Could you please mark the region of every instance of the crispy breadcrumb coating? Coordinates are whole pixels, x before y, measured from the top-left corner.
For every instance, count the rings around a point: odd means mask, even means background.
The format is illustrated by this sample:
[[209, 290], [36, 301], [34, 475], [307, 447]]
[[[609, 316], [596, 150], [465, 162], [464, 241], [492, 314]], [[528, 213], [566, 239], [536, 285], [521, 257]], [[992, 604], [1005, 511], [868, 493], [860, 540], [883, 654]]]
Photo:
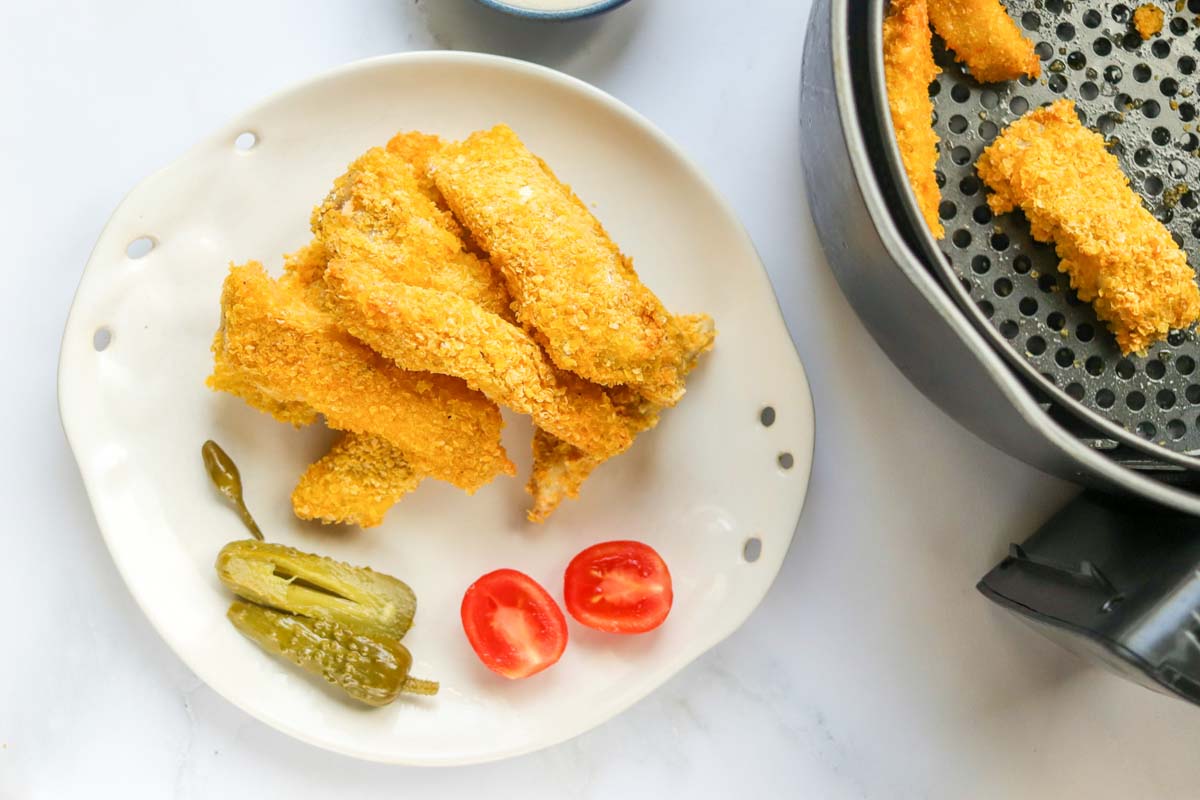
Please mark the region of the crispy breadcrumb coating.
[[452, 222], [457, 225], [445, 202], [429, 174], [429, 161], [443, 146], [442, 140], [436, 135], [415, 131], [402, 131], [391, 138], [387, 143], [385, 149], [390, 153], [399, 157], [412, 168], [419, 189], [432, 202], [445, 212]]
[[422, 478], [414, 471], [401, 450], [379, 436], [343, 433], [324, 457], [308, 467], [291, 496], [294, 513], [301, 519], [318, 520], [327, 524], [351, 524], [366, 528], [381, 524], [387, 510], [416, 488]]
[[459, 377], [493, 401], [533, 417], [534, 424], [589, 453], [609, 457], [626, 449], [633, 439], [602, 389], [554, 366], [533, 338], [521, 328], [457, 295], [388, 281], [375, 264], [334, 259], [325, 271], [329, 306], [350, 333], [403, 368]]
[[[564, 499], [578, 497], [582, 484], [598, 466], [609, 458], [590, 454], [561, 440], [541, 429], [535, 429], [532, 447], [533, 463], [531, 474], [525, 490], [533, 497], [533, 503], [526, 516], [531, 522], [540, 523], [546, 520]], [[662, 408], [646, 400], [629, 387], [613, 387], [606, 391], [632, 437], [657, 425]]]
[[[539, 428], [534, 441], [535, 464], [528, 488], [535, 500], [529, 518], [541, 522], [565, 497], [576, 496], [585, 478], [610, 455], [626, 448], [636, 434], [655, 425], [661, 408], [630, 387], [618, 385], [606, 390], [556, 368], [528, 335], [514, 326], [506, 282], [455, 216], [432, 178], [429, 163], [443, 147], [438, 137], [407, 131], [354, 162], [313, 216], [314, 242], [287, 257], [278, 289], [306, 307], [306, 313], [333, 310], [331, 325], [342, 335], [346, 270], [340, 267], [326, 280], [329, 261], [370, 266], [376, 274], [360, 273], [354, 296], [365, 319], [384, 319], [383, 334], [394, 334], [391, 299], [385, 298], [388, 314], [377, 317], [380, 290], [397, 290], [404, 298], [401, 317], [417, 324], [413, 331], [434, 333], [422, 343], [409, 332], [386, 341], [394, 347], [399, 340], [425, 364], [439, 363], [470, 374], [533, 415], [537, 422], [600, 454], [585, 451]], [[393, 441], [374, 435], [349, 433], [340, 438], [325, 457], [309, 467], [293, 494], [293, 509], [302, 518], [369, 526], [381, 523], [385, 510], [414, 488], [422, 475]], [[315, 420], [318, 411], [303, 400], [276, 399], [278, 386], [227, 356], [225, 337], [219, 337], [214, 382], [218, 373], [257, 406], [299, 425]], [[646, 293], [632, 267], [585, 205], [541, 160], [529, 153], [549, 187], [558, 191], [622, 280]], [[708, 316], [667, 317], [678, 355], [676, 366], [680, 381], [713, 342], [715, 332]], [[466, 359], [431, 345], [457, 342], [470, 349]], [[472, 323], [464, 330], [445, 315], [461, 311]], [[369, 340], [365, 327], [354, 332]]]
[[526, 489], [533, 499], [533, 503], [526, 513], [530, 522], [543, 523], [565, 499], [578, 497], [581, 486], [596, 467], [603, 463], [604, 459], [592, 456], [540, 429], [535, 429], [532, 443], [533, 467]]
[[430, 160], [433, 180], [455, 214], [504, 275], [519, 320], [536, 335], [556, 365], [604, 386], [630, 384], [661, 405], [673, 405], [683, 395], [683, 356], [678, 325], [656, 297], [635, 275], [590, 213], [573, 198], [507, 126], [501, 125], [446, 146]]
[[386, 266], [389, 280], [448, 292], [469, 299], [498, 315], [510, 314], [508, 293], [495, 276], [490, 265], [465, 247], [457, 223], [422, 190], [412, 166], [403, 155], [376, 147], [359, 158], [336, 181], [330, 194], [312, 214], [312, 229], [331, 257], [365, 260]]
[[[239, 397], [253, 408], [269, 414], [279, 421], [299, 427], [310, 425], [318, 420], [320, 414], [305, 403], [278, 399], [268, 394], [263, 388], [256, 385], [253, 376], [237, 369], [227, 360], [215, 358], [214, 373], [207, 383], [212, 387]], [[285, 281], [300, 280], [302, 286], [312, 272], [311, 265], [319, 260], [321, 272], [324, 268], [324, 258], [318, 244], [314, 243], [292, 254], [285, 256]]]
[[[391, 210], [393, 223], [397, 215], [421, 215], [413, 226], [428, 224], [443, 228], [452, 238], [440, 236], [434, 244], [450, 255], [436, 263], [408, 260], [403, 266], [403, 277], [423, 285], [451, 285], [485, 301], [511, 319], [507, 290], [498, 274], [487, 265], [451, 213], [428, 175], [427, 158], [442, 145], [438, 137], [410, 131], [396, 135], [387, 145], [388, 156], [359, 159], [335, 185], [335, 198], [325, 203], [344, 202], [336, 217], [327, 217], [319, 207], [318, 231], [330, 234], [336, 243], [349, 242], [393, 258], [408, 258], [414, 251], [432, 246], [420, 240], [411, 243], [403, 234], [410, 229], [395, 223], [380, 236], [380, 226], [353, 211], [357, 208], [378, 209], [399, 202], [406, 208]], [[379, 437], [350, 435], [341, 440], [329, 454], [308, 469], [293, 495], [293, 509], [301, 518], [318, 518], [329, 523], [367, 524], [367, 520], [382, 519], [383, 512], [407, 492], [399, 490], [418, 478], [402, 452]], [[285, 260], [285, 278], [305, 288], [313, 302], [321, 303], [325, 291], [324, 274], [330, 255], [321, 237]], [[426, 197], [427, 203], [411, 201], [414, 187]], [[407, 164], [416, 183], [409, 182], [401, 161]], [[456, 249], [472, 250], [473, 256], [459, 257]]]
[[[485, 259], [486, 255], [475, 244], [469, 233], [454, 216], [430, 175], [429, 166], [430, 160], [443, 147], [443, 142], [438, 136], [415, 131], [397, 133], [386, 145], [386, 151], [403, 159], [413, 171], [417, 187], [438, 209], [442, 225], [460, 239], [468, 250]], [[503, 282], [497, 274], [497, 281], [507, 298], [507, 289], [503, 287]]]
[[883, 23], [883, 42], [884, 64], [888, 103], [899, 150], [909, 182], [926, 223], [935, 238], [941, 239], [945, 233], [938, 215], [940, 193], [935, 174], [938, 155], [937, 144], [939, 139], [932, 127], [933, 106], [928, 91], [929, 84], [940, 72], [933, 58], [926, 0], [892, 0], [888, 14]]
[[1107, 151], [1103, 137], [1081, 126], [1072, 101], [1060, 100], [1049, 106], [1036, 109], [1010, 125], [981, 155], [976, 164], [980, 177], [994, 192], [987, 200], [996, 215], [1021, 207], [1037, 240], [1055, 243], [1061, 265], [1081, 300], [1091, 301], [1098, 317], [1107, 323], [1124, 353], [1141, 352], [1174, 329], [1186, 328], [1200, 319], [1200, 290], [1185, 255], [1162, 224], [1155, 219], [1131, 188], [1116, 157]]
[[[535, 431], [533, 446], [533, 469], [525, 490], [533, 497], [533, 504], [527, 513], [528, 520], [538, 523], [545, 521], [564, 499], [577, 497], [583, 483], [605, 459], [584, 452], [539, 429]], [[634, 436], [656, 426], [663, 409], [643, 397], [629, 386], [619, 386], [608, 389], [610, 400]], [[696, 365], [700, 355], [712, 348], [713, 342], [712, 320], [705, 315], [678, 316], [685, 344], [685, 369], [690, 372]]]
[[944, 40], [948, 48], [954, 52], [958, 61], [963, 62], [969, 67], [972, 76], [981, 83], [1001, 82], [1016, 79], [1022, 76], [1036, 77], [1040, 76], [1040, 63], [1032, 42], [1023, 36], [1017, 24], [998, 0], [928, 0], [928, 14], [934, 29]]
[[[582, 484], [607, 458], [589, 454], [557, 439], [552, 435], [539, 429], [534, 431], [532, 472], [525, 489], [533, 497], [533, 504], [527, 512], [527, 518], [534, 523], [544, 522], [564, 499], [578, 497]], [[664, 409], [643, 397], [630, 386], [618, 386], [607, 389], [610, 400], [633, 436], [655, 427]], [[699, 356], [712, 348], [714, 341], [713, 321], [706, 315], [681, 315], [676, 318], [680, 325], [685, 345], [685, 371], [689, 372], [698, 364]]]
[[1149, 3], [1137, 7], [1133, 14], [1133, 26], [1143, 40], [1147, 40], [1161, 32], [1164, 24], [1164, 13], [1162, 9]]
[[[293, 510], [299, 518], [320, 521], [326, 524], [349, 524], [370, 527], [380, 524], [386, 511], [416, 487], [423, 476], [415, 473], [402, 451], [383, 438], [370, 434], [343, 433], [334, 443], [329, 452], [305, 471], [292, 495]], [[298, 288], [306, 293], [310, 303], [319, 305], [324, 288], [323, 280], [329, 254], [318, 239], [284, 258], [284, 274], [280, 281], [281, 285]], [[317, 413], [307, 409], [314, 419]]]
[[278, 401], [302, 403], [323, 414], [330, 427], [351, 432], [378, 434], [402, 450], [416, 472], [450, 482], [472, 492], [498, 475], [516, 472], [499, 442], [502, 420], [495, 406], [456, 378], [403, 371], [348, 335], [331, 316], [311, 303], [303, 290], [269, 278], [258, 262], [231, 267], [222, 292], [222, 324], [212, 347], [217, 367], [208, 385], [222, 390], [221, 377], [230, 369], [252, 383], [261, 393]]
[[237, 369], [219, 357], [214, 365], [214, 372], [206, 383], [213, 389], [226, 392], [240, 398], [250, 406], [273, 417], [280, 422], [291, 424], [298, 428], [315, 423], [319, 417], [318, 413], [305, 403], [280, 400], [269, 395], [255, 383], [251, 376]]
[[324, 272], [328, 261], [328, 253], [321, 240], [315, 239], [302, 248], [284, 256], [284, 272], [280, 282], [285, 285], [294, 286], [308, 291], [310, 300], [319, 304]]

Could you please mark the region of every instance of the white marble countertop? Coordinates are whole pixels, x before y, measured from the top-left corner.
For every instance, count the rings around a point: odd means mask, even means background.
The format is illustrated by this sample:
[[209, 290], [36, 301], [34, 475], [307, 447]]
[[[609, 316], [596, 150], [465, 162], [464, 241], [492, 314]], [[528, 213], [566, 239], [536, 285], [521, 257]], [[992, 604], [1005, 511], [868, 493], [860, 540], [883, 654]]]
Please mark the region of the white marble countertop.
[[[1, 213], [8, 235], [4, 269], [8, 314], [3, 407], [11, 427], [0, 473], [7, 512], [2, 590], [6, 638], [0, 663], [0, 798], [126, 797], [319, 797], [344, 788], [358, 797], [821, 797], [1195, 797], [1200, 712], [1087, 666], [983, 600], [974, 581], [1074, 491], [976, 441], [911, 388], [860, 326], [824, 264], [806, 208], [798, 154], [798, 85], [807, 1], [637, 0], [604, 18], [558, 27], [516, 22], [462, 0], [349, 0], [339, 3], [123, 0], [9, 4], [0, 27]], [[817, 456], [809, 500], [787, 562], [771, 594], [743, 629], [633, 709], [591, 733], [553, 749], [506, 762], [467, 768], [425, 770], [360, 763], [295, 742], [244, 715], [200, 683], [155, 635], [124, 588], [100, 539], [56, 415], [55, 371], [62, 325], [89, 248], [124, 192], [232, 114], [278, 88], [354, 58], [422, 48], [474, 49], [517, 56], [556, 67], [600, 86], [649, 116], [699, 162], [740, 213], [767, 264], [813, 386], [818, 414]]]

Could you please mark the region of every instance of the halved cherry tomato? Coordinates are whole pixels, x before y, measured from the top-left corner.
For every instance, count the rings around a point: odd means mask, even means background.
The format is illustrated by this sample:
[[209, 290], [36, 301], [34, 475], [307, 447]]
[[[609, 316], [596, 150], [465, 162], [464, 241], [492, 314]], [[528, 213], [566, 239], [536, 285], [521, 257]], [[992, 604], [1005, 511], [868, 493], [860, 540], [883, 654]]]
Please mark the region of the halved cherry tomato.
[[585, 626], [612, 633], [642, 633], [658, 627], [666, 619], [673, 601], [672, 581], [667, 566], [658, 553], [646, 544], [634, 541], [613, 541], [595, 545], [579, 553], [568, 565], [564, 578], [564, 595], [566, 608], [573, 618]]
[[566, 620], [557, 603], [543, 587], [527, 575], [512, 569], [500, 569], [480, 577], [465, 592], [461, 607], [462, 624], [469, 642], [484, 665], [503, 676], [512, 679], [528, 677], [549, 667], [558, 661], [565, 649], [567, 641]]

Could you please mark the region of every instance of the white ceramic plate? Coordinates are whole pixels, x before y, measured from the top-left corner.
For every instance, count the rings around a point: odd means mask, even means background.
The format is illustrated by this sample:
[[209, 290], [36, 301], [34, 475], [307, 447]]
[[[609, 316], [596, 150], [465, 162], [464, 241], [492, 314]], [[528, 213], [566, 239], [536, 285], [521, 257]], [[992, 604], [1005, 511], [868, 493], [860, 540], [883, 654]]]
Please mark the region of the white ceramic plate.
[[[168, 644], [211, 687], [250, 714], [302, 740], [360, 758], [415, 764], [457, 764], [501, 758], [550, 745], [597, 726], [648, 693], [739, 626], [761, 601], [783, 561], [806, 494], [814, 435], [810, 392], [760, 260], [735, 216], [681, 152], [643, 118], [600, 90], [545, 68], [492, 56], [445, 52], [405, 54], [356, 63], [288, 90], [249, 111], [131, 191], [105, 228], [84, 273], [65, 332], [59, 375], [61, 415], [106, 543], [137, 601]], [[588, 202], [671, 310], [711, 313], [719, 330], [717, 346], [690, 378], [687, 397], [627, 453], [596, 471], [579, 500], [566, 503], [544, 527], [523, 522], [530, 428], [523, 418], [509, 416], [504, 441], [522, 474], [494, 482], [472, 497], [430, 480], [392, 511], [383, 527], [365, 532], [301, 523], [290, 513], [289, 494], [305, 465], [322, 453], [330, 434], [281, 425], [230, 397], [205, 390], [221, 281], [231, 260], [259, 259], [278, 270], [282, 254], [307, 242], [309, 210], [354, 157], [404, 128], [456, 137], [506, 121]], [[221, 544], [246, 534], [204, 475], [199, 446], [210, 437], [222, 444], [241, 468], [249, 505], [268, 538], [395, 574], [411, 584], [420, 602], [415, 625], [405, 640], [415, 657], [414, 674], [441, 680], [442, 692], [434, 699], [403, 699], [379, 711], [359, 707], [243, 639], [223, 617], [231, 597], [216, 579], [212, 563]], [[532, 678], [512, 683], [484, 669], [465, 640], [458, 617], [462, 592], [477, 576], [503, 566], [524, 570], [560, 598], [563, 570], [573, 554], [597, 541], [638, 538], [660, 550], [674, 575], [675, 605], [664, 627], [646, 636], [613, 637], [570, 624], [570, 643], [560, 664]], [[129, 246], [143, 236], [154, 242], [148, 254]], [[752, 538], [762, 544], [756, 561], [744, 555]], [[775, 408], [774, 425], [761, 424], [760, 411]]]

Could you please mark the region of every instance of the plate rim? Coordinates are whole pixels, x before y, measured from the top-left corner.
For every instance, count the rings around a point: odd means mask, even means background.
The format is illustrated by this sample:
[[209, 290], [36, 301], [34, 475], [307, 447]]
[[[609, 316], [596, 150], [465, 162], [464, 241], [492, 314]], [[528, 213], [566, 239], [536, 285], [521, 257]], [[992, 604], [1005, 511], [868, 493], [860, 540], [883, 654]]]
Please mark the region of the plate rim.
[[[737, 214], [717, 188], [679, 146], [645, 116], [612, 95], [576, 77], [542, 65], [505, 56], [467, 51], [420, 50], [377, 56], [350, 62], [288, 84], [238, 113], [162, 167], [145, 176], [126, 193], [106, 221], [82, 271], [69, 309], [60, 346], [57, 383], [59, 417], [101, 536], [127, 590], [155, 632], [180, 660], [219, 696], [248, 715], [293, 738], [322, 749], [365, 761], [414, 766], [456, 766], [499, 761], [555, 746], [602, 725], [661, 687], [664, 683], [739, 629], [759, 607], [780, 573], [802, 518], [812, 476], [816, 439], [816, 420], [810, 382], [760, 254]], [[789, 472], [797, 478], [800, 496], [795, 519], [784, 551], [748, 610], [724, 628], [714, 629], [683, 657], [671, 660], [660, 670], [664, 675], [643, 691], [631, 693], [602, 720], [563, 727], [559, 734], [542, 741], [499, 749], [482, 757], [472, 754], [438, 758], [404, 756], [357, 749], [335, 739], [319, 737], [280, 718], [268, 708], [251, 708], [186, 657], [165, 623], [142, 598], [110, 530], [117, 527], [96, 501], [98, 490], [80, 458], [81, 415], [72, 413], [85, 398], [69, 396], [72, 358], [68, 344], [78, 337], [83, 322], [78, 312], [80, 297], [101, 245], [111, 236], [117, 219], [137, 194], [194, 155], [228, 139], [228, 133], [262, 110], [321, 83], [380, 68], [400, 68], [421, 62], [487, 66], [554, 83], [580, 94], [634, 124], [637, 129], [671, 154], [733, 224], [744, 243], [754, 253], [758, 268], [751, 278], [762, 282], [772, 297], [776, 323], [787, 338], [800, 393], [787, 399], [788, 412], [798, 418], [797, 436], [806, 439], [803, 449], [791, 448], [795, 461]]]

